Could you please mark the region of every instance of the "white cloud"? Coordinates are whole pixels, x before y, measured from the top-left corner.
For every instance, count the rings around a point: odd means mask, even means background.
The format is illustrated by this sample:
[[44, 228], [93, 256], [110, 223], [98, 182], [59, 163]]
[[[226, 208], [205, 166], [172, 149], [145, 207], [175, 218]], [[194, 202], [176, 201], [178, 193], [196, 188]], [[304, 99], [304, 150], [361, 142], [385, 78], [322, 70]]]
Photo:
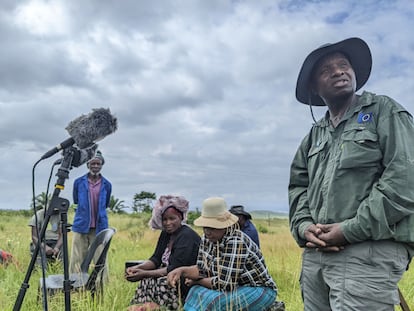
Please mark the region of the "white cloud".
[[32, 1], [28, 1], [19, 7], [16, 8], [14, 21], [16, 25], [24, 28], [29, 32], [35, 35], [43, 36], [62, 35], [66, 34], [69, 28], [67, 15], [64, 8], [60, 2], [56, 1], [52, 2], [52, 1], [45, 2], [40, 0], [34, 0]]

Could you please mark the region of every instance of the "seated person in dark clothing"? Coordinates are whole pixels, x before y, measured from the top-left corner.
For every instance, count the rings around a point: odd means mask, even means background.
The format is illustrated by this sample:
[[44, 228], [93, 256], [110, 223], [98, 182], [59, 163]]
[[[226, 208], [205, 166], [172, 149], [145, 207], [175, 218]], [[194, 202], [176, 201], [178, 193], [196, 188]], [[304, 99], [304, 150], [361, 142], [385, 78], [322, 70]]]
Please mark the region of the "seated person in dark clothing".
[[136, 290], [135, 295], [128, 310], [132, 311], [157, 310], [161, 307], [171, 310], [177, 310], [183, 302], [188, 291], [188, 287], [182, 281], [182, 285], [178, 288], [174, 288], [167, 286], [166, 277], [169, 272], [178, 267], [194, 265], [196, 263], [200, 238], [198, 234], [190, 227], [184, 223], [188, 209], [188, 202], [184, 197], [167, 195], [168, 196], [161, 196], [154, 207], [150, 225], [154, 229], [162, 229], [154, 254], [149, 259], [140, 264], [127, 268], [125, 278], [132, 282], [141, 281]]
[[[60, 227], [60, 218], [58, 213], [56, 214], [52, 214], [49, 219], [48, 228], [45, 233], [45, 237], [41, 246], [44, 247], [45, 255], [48, 262], [53, 262], [57, 259], [61, 259], [61, 254], [60, 249], [63, 243]], [[33, 215], [29, 222], [29, 226], [31, 227], [31, 235], [32, 241], [30, 244], [30, 252], [32, 255], [38, 242], [38, 232], [40, 233], [42, 227], [45, 220], [45, 209], [41, 209], [36, 212], [36, 217]], [[40, 264], [40, 252], [39, 250], [37, 261], [38, 264]], [[36, 229], [36, 218], [37, 216], [37, 225], [38, 229]]]
[[250, 213], [249, 213], [244, 210], [244, 206], [240, 205], [233, 205], [230, 209], [229, 211], [233, 214], [237, 216], [238, 216], [239, 220], [238, 221], [240, 228], [240, 230], [244, 232], [246, 234], [260, 247], [260, 245], [258, 233], [256, 228], [252, 222], [251, 221], [252, 218]]

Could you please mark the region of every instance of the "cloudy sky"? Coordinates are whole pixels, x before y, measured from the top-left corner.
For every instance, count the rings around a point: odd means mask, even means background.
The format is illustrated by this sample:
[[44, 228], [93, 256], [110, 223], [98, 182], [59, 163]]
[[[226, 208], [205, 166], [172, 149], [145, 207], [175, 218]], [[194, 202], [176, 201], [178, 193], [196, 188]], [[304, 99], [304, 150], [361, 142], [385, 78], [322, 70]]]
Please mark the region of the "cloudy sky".
[[[131, 206], [134, 193], [146, 191], [162, 194], [182, 194], [189, 200], [192, 209], [201, 206], [202, 200], [210, 196], [223, 196], [229, 204], [244, 204], [248, 210], [288, 211], [287, 189], [290, 163], [298, 145], [311, 126], [312, 120], [308, 106], [298, 103], [294, 95], [297, 75], [304, 59], [309, 52], [322, 44], [356, 36], [365, 39], [373, 53], [373, 68], [370, 80], [362, 89], [392, 97], [414, 113], [414, 35], [414, 2], [410, 0], [321, 1], [291, 0], [180, 0], [150, 1], [138, 0], [112, 1], [84, 0], [28, 1], [2, 0], [0, 6], [0, 194], [0, 209], [28, 209], [32, 195], [32, 166], [45, 152], [69, 136], [65, 128], [70, 121], [99, 107], [109, 108], [118, 121], [118, 130], [98, 143], [106, 161], [102, 172], [113, 183], [113, 195]], [[57, 155], [39, 163], [35, 171], [36, 194], [45, 191], [52, 163], [61, 156]], [[87, 172], [86, 166], [72, 169], [61, 196], [71, 200], [73, 179]], [[320, 107], [314, 111], [318, 119], [325, 109]], [[52, 185], [57, 181], [53, 175]]]

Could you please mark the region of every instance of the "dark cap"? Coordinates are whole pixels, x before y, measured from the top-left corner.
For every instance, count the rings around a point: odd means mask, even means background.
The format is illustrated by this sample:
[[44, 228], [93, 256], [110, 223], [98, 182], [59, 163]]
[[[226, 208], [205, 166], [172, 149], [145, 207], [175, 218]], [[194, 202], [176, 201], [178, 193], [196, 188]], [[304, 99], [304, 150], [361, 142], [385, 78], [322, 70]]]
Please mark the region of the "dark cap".
[[251, 214], [247, 212], [244, 210], [244, 206], [240, 205], [235, 205], [231, 206], [231, 207], [229, 211], [233, 214], [236, 215], [243, 215], [247, 217], [248, 219], [252, 219]]
[[101, 151], [99, 150], [98, 149], [95, 153], [95, 154], [88, 162], [88, 163], [93, 160], [96, 159], [97, 159], [101, 160], [101, 164], [104, 165], [105, 161]]

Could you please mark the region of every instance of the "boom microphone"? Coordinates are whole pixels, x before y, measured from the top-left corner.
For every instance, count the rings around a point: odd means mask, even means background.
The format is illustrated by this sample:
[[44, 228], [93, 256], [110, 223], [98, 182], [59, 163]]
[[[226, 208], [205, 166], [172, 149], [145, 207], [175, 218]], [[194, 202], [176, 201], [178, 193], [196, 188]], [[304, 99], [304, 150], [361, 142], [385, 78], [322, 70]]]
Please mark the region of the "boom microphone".
[[44, 154], [41, 158], [41, 160], [48, 158], [63, 149], [65, 149], [75, 144], [81, 149], [83, 149], [91, 145], [117, 130], [117, 117], [112, 116], [109, 109], [101, 108], [92, 109], [92, 112], [87, 115], [83, 115], [71, 121], [66, 128], [66, 129], [71, 137], [59, 144], [55, 147]]

